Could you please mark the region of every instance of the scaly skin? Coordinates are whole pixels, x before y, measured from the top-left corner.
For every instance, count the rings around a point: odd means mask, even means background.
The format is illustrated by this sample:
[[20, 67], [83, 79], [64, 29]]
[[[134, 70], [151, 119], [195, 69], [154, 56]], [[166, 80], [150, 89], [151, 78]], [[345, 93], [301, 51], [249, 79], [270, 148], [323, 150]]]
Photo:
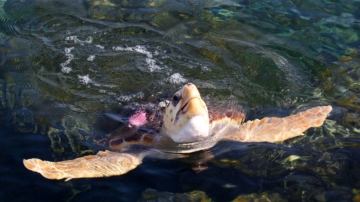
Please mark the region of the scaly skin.
[[95, 155], [91, 155], [66, 161], [56, 162], [43, 161], [35, 158], [27, 160], [23, 160], [24, 165], [28, 169], [39, 173], [48, 179], [62, 179], [66, 178], [66, 182], [67, 181], [74, 178], [90, 178], [105, 177], [124, 174], [136, 168], [142, 161], [141, 157], [132, 154], [122, 153], [107, 151], [104, 152], [100, 151]]
[[245, 123], [240, 125], [234, 122], [233, 121], [227, 129], [225, 139], [230, 139], [243, 142], [280, 142], [298, 136], [303, 135], [303, 132], [312, 127], [317, 127], [321, 126], [329, 113], [331, 112], [332, 108], [331, 106], [317, 106], [319, 107], [312, 108], [294, 115], [282, 118], [274, 117], [267, 117], [260, 120], [249, 121]]
[[[187, 84], [174, 95], [181, 95], [173, 99], [167, 107], [165, 112], [161, 135], [169, 136], [173, 141], [179, 143], [196, 141], [200, 142], [211, 135], [215, 135], [215, 141], [221, 139], [229, 139], [242, 142], [277, 142], [302, 135], [304, 131], [311, 127], [317, 127], [322, 125], [327, 116], [332, 110], [332, 106], [319, 106], [294, 115], [282, 118], [274, 117], [259, 119], [242, 123], [244, 117], [220, 117], [210, 122], [206, 105], [202, 99], [195, 85], [191, 84]], [[43, 161], [39, 159], [29, 159], [23, 161], [26, 168], [40, 174], [49, 179], [64, 179], [69, 180], [75, 178], [86, 178], [105, 177], [125, 174], [136, 167], [140, 164], [145, 153], [139, 155], [106, 151], [97, 154], [60, 162], [53, 162]], [[133, 144], [152, 145], [154, 136], [148, 135], [129, 141], [125, 139], [117, 139], [110, 143], [111, 148], [121, 148], [127, 145]]]

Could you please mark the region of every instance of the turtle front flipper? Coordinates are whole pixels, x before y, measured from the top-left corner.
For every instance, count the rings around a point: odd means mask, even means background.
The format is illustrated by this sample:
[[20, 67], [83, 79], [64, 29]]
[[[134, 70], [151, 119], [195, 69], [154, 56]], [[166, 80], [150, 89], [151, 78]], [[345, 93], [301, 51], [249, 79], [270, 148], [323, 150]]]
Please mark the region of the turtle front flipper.
[[138, 155], [126, 153], [120, 153], [108, 151], [103, 152], [101, 151], [94, 155], [85, 156], [83, 157], [59, 162], [55, 162], [43, 161], [35, 158], [26, 160], [24, 158], [23, 162], [26, 168], [32, 171], [37, 172], [49, 179], [57, 179], [57, 180], [66, 178], [66, 181], [70, 180], [74, 178], [89, 178], [106, 177], [120, 175], [124, 174], [136, 168], [142, 161], [142, 157]]
[[303, 132], [312, 127], [317, 127], [321, 126], [329, 113], [331, 112], [332, 108], [331, 106], [318, 106], [296, 114], [294, 115], [282, 118], [274, 117], [267, 117], [260, 120], [249, 121], [245, 123], [240, 125], [235, 123], [230, 125], [227, 129], [225, 139], [230, 139], [239, 141], [244, 142], [277, 142], [286, 140], [298, 136], [303, 135]]

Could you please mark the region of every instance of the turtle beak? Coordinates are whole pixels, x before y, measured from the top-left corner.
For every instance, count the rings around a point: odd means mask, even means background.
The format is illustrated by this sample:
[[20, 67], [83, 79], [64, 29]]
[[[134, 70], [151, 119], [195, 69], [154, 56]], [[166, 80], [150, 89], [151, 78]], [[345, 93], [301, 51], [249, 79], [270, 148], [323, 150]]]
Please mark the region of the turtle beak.
[[193, 98], [189, 100], [183, 108], [182, 111], [183, 114], [196, 115], [204, 113], [207, 109], [206, 110], [206, 106], [202, 100], [198, 98]]
[[200, 94], [197, 88], [194, 84], [190, 83], [187, 83], [183, 88], [183, 98], [180, 104], [180, 108], [183, 114], [196, 115], [200, 114], [207, 110], [206, 104], [204, 102], [201, 98]]

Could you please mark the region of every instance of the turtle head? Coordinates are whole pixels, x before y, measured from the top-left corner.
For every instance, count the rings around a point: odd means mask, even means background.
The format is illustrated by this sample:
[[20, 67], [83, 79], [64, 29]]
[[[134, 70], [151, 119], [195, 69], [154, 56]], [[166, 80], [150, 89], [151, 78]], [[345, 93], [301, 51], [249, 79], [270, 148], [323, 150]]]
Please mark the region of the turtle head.
[[163, 124], [161, 129], [162, 133], [168, 136], [175, 142], [181, 143], [186, 142], [193, 142], [201, 140], [209, 135], [209, 127], [210, 129], [208, 111], [205, 102], [203, 101], [197, 88], [194, 84], [188, 83], [180, 90], [173, 95], [171, 102], [167, 105], [163, 119]]

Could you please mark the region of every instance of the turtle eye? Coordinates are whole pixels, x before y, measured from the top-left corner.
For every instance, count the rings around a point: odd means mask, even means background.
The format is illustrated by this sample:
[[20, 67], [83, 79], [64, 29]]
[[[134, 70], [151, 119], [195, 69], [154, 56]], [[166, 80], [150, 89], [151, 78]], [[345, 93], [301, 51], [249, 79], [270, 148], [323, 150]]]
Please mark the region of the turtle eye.
[[175, 93], [173, 96], [172, 101], [172, 105], [175, 107], [179, 102], [181, 98], [181, 94], [179, 93]]

